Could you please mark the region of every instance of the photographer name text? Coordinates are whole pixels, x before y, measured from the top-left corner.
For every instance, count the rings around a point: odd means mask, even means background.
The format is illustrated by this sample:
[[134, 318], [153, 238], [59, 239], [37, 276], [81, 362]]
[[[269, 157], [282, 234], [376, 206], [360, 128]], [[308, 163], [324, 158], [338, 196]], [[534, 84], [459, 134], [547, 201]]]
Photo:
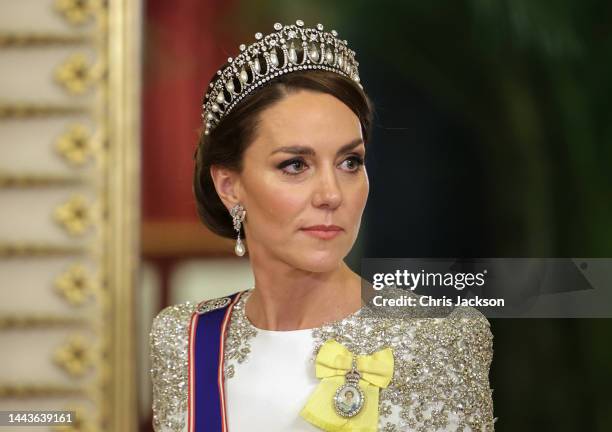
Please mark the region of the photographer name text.
[[386, 298], [380, 295], [373, 297], [372, 301], [374, 306], [391, 307], [413, 307], [417, 306], [432, 307], [449, 307], [456, 306], [487, 307], [501, 307], [505, 306], [505, 302], [503, 298], [482, 298], [478, 296], [467, 298], [457, 296], [455, 299], [445, 296], [438, 298], [430, 296], [424, 295], [417, 298], [409, 296], [401, 296], [397, 298]]

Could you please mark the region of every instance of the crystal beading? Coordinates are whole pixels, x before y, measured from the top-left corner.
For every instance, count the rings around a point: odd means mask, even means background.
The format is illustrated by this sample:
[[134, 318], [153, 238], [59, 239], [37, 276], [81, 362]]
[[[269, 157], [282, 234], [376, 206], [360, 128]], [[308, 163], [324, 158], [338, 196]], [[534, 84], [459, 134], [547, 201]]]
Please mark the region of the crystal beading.
[[240, 55], [228, 58], [227, 64], [217, 71], [215, 77], [209, 85], [202, 104], [202, 118], [205, 124], [205, 134], [209, 135], [222, 119], [226, 115], [247, 95], [276, 77], [290, 72], [315, 69], [331, 71], [352, 79], [362, 90], [358, 70], [358, 63], [355, 58], [355, 51], [348, 48], [347, 41], [339, 39], [337, 31], [324, 32], [322, 23], [313, 28], [305, 27], [303, 20], [296, 20], [296, 24], [286, 25], [274, 23], [275, 31], [264, 36], [260, 31], [254, 35], [257, 41], [248, 46], [244, 44], [239, 45]]

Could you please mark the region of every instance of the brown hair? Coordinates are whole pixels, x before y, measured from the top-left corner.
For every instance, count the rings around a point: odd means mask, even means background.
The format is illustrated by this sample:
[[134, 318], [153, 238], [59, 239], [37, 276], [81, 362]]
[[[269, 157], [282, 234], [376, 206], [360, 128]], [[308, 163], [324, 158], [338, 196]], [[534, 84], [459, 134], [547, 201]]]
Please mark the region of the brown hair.
[[241, 173], [244, 151], [254, 139], [260, 113], [293, 92], [303, 89], [326, 93], [336, 97], [344, 103], [356, 114], [360, 121], [365, 144], [370, 136], [373, 113], [373, 107], [368, 97], [353, 80], [333, 72], [322, 70], [308, 70], [288, 73], [280, 76], [244, 99], [218, 123], [208, 136], [201, 131], [195, 157], [195, 166], [193, 184], [198, 214], [203, 223], [213, 232], [224, 237], [233, 238], [237, 235], [233, 228], [232, 219], [227, 209], [217, 194], [210, 171], [211, 166], [216, 164]]

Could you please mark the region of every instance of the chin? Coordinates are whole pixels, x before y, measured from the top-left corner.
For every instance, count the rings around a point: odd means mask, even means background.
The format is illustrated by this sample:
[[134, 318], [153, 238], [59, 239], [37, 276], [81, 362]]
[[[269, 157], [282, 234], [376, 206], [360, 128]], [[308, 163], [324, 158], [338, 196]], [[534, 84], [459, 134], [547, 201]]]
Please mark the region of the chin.
[[338, 267], [342, 262], [342, 258], [341, 254], [321, 251], [317, 251], [308, 256], [303, 257], [299, 265], [303, 269], [311, 272], [320, 273], [332, 271], [338, 268]]

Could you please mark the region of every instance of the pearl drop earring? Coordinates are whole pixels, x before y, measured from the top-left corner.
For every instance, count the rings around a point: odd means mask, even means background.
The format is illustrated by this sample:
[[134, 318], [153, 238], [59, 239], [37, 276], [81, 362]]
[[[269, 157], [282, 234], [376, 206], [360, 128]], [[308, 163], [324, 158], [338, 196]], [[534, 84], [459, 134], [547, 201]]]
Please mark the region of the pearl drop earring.
[[241, 204], [237, 204], [231, 208], [230, 213], [233, 219], [233, 224], [234, 228], [237, 232], [237, 239], [236, 244], [234, 249], [236, 256], [242, 256], [246, 253], [246, 248], [241, 239], [240, 234], [241, 225], [244, 220], [246, 215], [246, 211]]

